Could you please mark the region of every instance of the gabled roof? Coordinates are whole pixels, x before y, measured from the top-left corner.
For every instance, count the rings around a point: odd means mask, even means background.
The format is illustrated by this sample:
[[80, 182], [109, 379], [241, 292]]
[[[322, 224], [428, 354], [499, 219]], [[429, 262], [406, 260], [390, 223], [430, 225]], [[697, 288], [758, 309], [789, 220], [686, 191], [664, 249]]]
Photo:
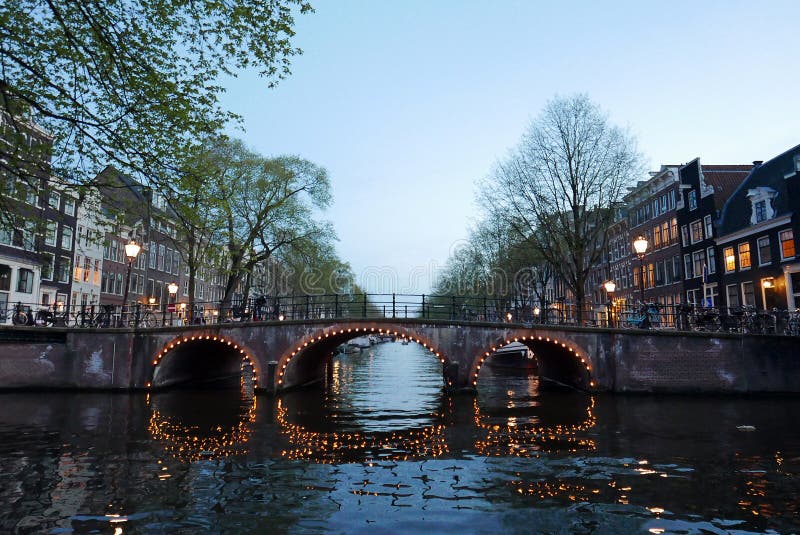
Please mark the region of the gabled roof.
[[792, 212], [784, 177], [789, 172], [794, 169], [794, 160], [800, 153], [800, 144], [792, 148], [768, 161], [754, 167], [745, 180], [740, 183], [723, 207], [719, 225], [721, 235], [728, 234], [749, 226], [751, 217], [751, 203], [747, 196], [748, 191], [758, 188], [767, 188], [777, 191], [777, 196], [773, 199], [774, 216], [778, 217]]
[[709, 165], [701, 164], [702, 173], [706, 183], [714, 188], [714, 201], [715, 209], [720, 210], [725, 203], [745, 179], [753, 168], [753, 165]]

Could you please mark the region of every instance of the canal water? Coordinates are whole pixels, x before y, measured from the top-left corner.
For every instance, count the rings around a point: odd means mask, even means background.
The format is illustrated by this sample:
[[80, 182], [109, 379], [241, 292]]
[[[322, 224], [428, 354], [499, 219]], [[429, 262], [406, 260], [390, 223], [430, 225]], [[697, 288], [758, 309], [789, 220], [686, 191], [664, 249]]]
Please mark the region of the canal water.
[[441, 365], [419, 346], [384, 343], [360, 354], [336, 357], [329, 390], [293, 392], [276, 399], [249, 395], [246, 388], [212, 392], [178, 391], [158, 394], [8, 393], [0, 395], [0, 533], [6, 533], [539, 533], [787, 533], [800, 531], [800, 399], [773, 397], [596, 396], [548, 388], [533, 376], [483, 369], [477, 396], [446, 396], [441, 391]]

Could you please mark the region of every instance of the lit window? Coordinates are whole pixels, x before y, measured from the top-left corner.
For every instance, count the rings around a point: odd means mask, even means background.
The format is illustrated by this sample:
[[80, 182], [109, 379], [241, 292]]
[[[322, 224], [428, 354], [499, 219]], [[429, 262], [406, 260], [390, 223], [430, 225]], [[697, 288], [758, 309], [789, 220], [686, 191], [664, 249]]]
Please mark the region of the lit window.
[[733, 247], [726, 247], [723, 252], [724, 259], [725, 265], [725, 272], [731, 272], [735, 271], [735, 258], [734, 251]]
[[750, 252], [750, 244], [746, 242], [738, 245], [739, 261], [740, 269], [747, 269], [751, 267]]
[[781, 259], [785, 260], [794, 258], [795, 254], [795, 246], [793, 236], [793, 230], [786, 230], [779, 233], [779, 237], [781, 252]]

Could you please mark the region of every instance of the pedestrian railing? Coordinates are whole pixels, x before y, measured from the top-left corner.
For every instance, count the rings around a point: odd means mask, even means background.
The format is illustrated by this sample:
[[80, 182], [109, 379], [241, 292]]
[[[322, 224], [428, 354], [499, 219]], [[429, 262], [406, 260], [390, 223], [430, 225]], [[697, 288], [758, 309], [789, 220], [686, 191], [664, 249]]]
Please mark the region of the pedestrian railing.
[[53, 326], [99, 328], [131, 327], [144, 328], [193, 324], [324, 319], [416, 318], [420, 319], [537, 325], [561, 325], [601, 328], [668, 329], [684, 331], [800, 335], [800, 310], [757, 310], [751, 306], [715, 308], [688, 304], [664, 305], [653, 303], [620, 306], [616, 303], [579, 307], [563, 300], [538, 304], [512, 297], [508, 298], [412, 294], [326, 294], [314, 295], [260, 296], [227, 304], [216, 302], [195, 302], [193, 307], [186, 303], [113, 305], [43, 305], [17, 302], [0, 309], [0, 323], [21, 326]]

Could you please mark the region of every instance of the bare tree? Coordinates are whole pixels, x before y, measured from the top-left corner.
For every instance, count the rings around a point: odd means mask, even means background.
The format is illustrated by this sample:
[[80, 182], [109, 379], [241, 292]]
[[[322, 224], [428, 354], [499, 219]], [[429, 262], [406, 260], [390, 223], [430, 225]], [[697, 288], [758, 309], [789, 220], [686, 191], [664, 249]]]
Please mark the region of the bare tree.
[[626, 131], [610, 124], [606, 115], [585, 94], [551, 100], [539, 116], [532, 121], [518, 146], [503, 160], [498, 163], [493, 173], [482, 183], [481, 194], [490, 204], [492, 215], [505, 221], [524, 239], [528, 241], [548, 264], [553, 267], [573, 294], [578, 308], [578, 322], [585, 300], [586, 284], [592, 267], [601, 260], [607, 230], [613, 214], [611, 208], [622, 196], [623, 190], [642, 169], [634, 138]]

